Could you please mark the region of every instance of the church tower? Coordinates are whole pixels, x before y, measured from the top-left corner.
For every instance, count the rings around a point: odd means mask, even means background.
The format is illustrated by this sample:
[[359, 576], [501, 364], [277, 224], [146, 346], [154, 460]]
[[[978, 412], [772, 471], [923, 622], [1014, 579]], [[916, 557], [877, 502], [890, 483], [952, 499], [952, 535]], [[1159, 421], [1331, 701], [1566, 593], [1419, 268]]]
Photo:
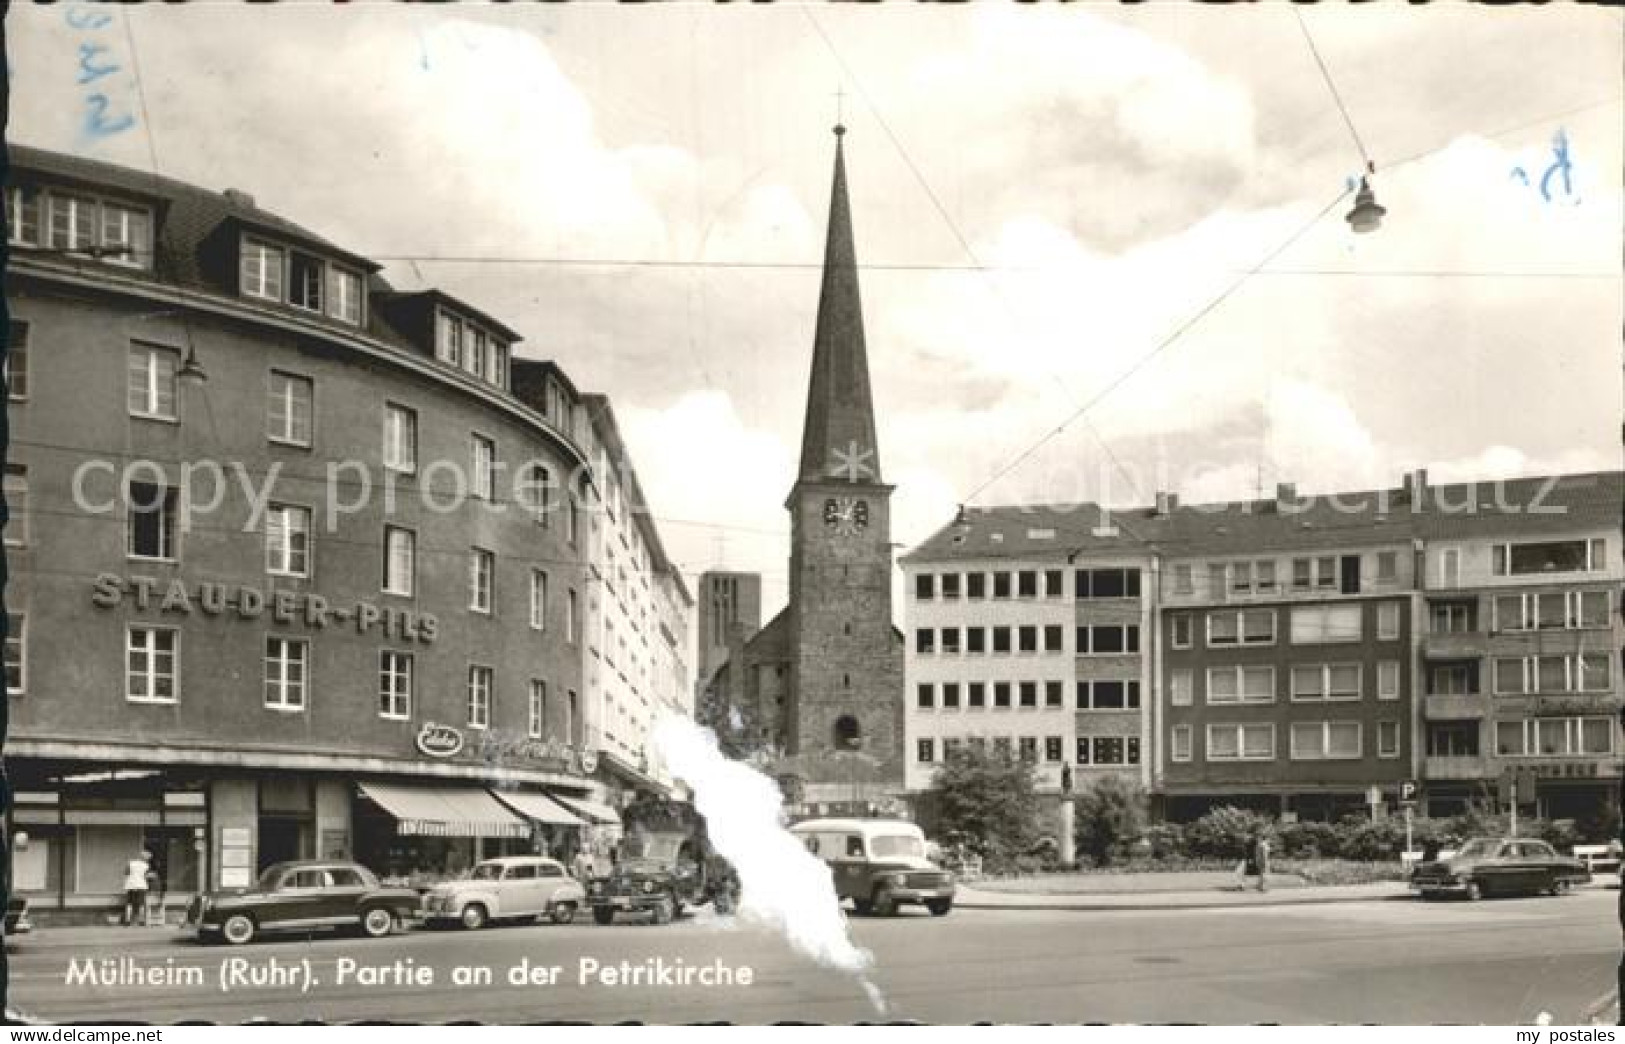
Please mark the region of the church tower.
[[801, 766], [807, 798], [843, 800], [858, 793], [858, 784], [901, 784], [903, 774], [904, 648], [892, 621], [892, 548], [890, 530], [890, 498], [894, 488], [883, 481], [871, 393], [843, 151], [844, 127], [837, 126], [833, 184], [798, 475], [785, 504], [792, 517], [787, 647], [789, 672], [784, 720], [785, 751]]

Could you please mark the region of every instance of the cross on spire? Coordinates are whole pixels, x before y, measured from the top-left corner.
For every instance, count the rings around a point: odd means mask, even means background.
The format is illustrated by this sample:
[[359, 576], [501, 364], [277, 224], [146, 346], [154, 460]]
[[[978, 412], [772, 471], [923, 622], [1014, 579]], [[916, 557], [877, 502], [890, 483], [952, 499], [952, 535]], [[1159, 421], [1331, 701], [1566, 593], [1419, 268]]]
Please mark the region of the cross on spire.
[[837, 110], [836, 133], [839, 134], [844, 131], [844, 97], [846, 96], [842, 86], [838, 84], [834, 95], [837, 105]]

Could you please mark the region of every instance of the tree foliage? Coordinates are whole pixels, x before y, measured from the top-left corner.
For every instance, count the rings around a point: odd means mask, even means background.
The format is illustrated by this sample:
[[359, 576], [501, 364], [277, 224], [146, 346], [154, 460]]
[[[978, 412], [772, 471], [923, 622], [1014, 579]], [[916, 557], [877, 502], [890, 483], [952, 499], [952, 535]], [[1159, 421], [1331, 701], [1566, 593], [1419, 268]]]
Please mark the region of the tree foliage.
[[982, 858], [986, 869], [994, 873], [1013, 866], [1016, 858], [1032, 849], [1040, 835], [1034, 766], [1005, 752], [981, 750], [968, 746], [956, 751], [938, 769], [930, 789], [939, 814], [939, 826], [945, 841], [959, 841]]
[[1147, 803], [1144, 794], [1133, 782], [1117, 776], [1103, 776], [1076, 797], [1075, 804], [1075, 826], [1078, 851], [1092, 858], [1096, 866], [1108, 866], [1114, 855], [1120, 855], [1123, 848], [1138, 838], [1146, 821]]

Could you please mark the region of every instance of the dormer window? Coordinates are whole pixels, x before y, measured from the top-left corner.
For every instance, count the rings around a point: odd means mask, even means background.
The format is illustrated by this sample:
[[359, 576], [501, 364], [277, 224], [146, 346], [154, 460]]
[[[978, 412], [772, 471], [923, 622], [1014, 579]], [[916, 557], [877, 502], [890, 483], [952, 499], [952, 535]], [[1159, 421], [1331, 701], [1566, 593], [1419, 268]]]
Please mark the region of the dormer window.
[[246, 236], [241, 243], [240, 292], [247, 296], [289, 305], [358, 326], [363, 322], [361, 277], [357, 272], [313, 254]]
[[142, 268], [150, 267], [152, 252], [152, 216], [149, 208], [84, 193], [16, 186], [6, 189], [6, 212], [9, 243], [22, 246], [44, 247], [70, 254], [81, 255], [114, 264]]
[[509, 348], [498, 337], [480, 326], [444, 309], [436, 311], [435, 331], [437, 359], [449, 365], [460, 368], [472, 376], [502, 388], [507, 388], [509, 380]]

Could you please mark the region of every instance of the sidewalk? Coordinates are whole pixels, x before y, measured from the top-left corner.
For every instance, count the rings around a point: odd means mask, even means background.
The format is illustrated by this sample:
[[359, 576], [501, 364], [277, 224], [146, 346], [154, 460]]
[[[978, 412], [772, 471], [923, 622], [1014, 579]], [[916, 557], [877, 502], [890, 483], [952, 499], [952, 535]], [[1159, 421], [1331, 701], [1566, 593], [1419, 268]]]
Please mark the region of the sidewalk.
[[1381, 882], [1373, 884], [1338, 886], [1307, 886], [1285, 887], [1264, 892], [1214, 888], [1187, 891], [1157, 892], [1026, 893], [984, 890], [960, 883], [954, 905], [963, 909], [1013, 910], [1018, 909], [1094, 911], [1234, 908], [1239, 907], [1301, 905], [1402, 899], [1411, 896], [1408, 888], [1403, 882]]

